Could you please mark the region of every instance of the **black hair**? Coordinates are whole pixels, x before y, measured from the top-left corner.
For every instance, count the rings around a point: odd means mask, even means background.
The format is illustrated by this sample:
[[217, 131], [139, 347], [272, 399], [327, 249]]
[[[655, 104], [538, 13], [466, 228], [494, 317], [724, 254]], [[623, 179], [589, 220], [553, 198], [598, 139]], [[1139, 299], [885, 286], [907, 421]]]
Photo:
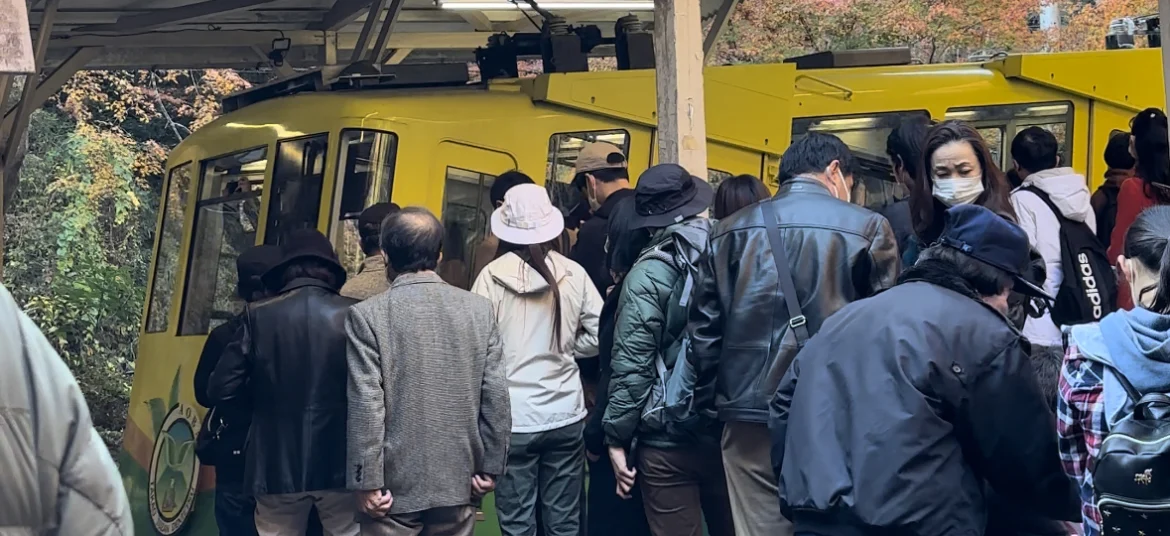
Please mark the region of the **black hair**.
[[1059, 165], [1059, 145], [1057, 139], [1051, 132], [1038, 126], [1031, 126], [1018, 132], [1012, 142], [1010, 151], [1013, 159], [1022, 169], [1032, 173], [1055, 168]]
[[1136, 259], [1146, 268], [1158, 274], [1158, 284], [1155, 299], [1149, 310], [1161, 314], [1170, 314], [1170, 250], [1167, 246], [1170, 235], [1170, 206], [1154, 206], [1141, 212], [1127, 231], [1124, 243], [1124, 257]]
[[945, 266], [948, 272], [962, 279], [978, 294], [982, 297], [996, 296], [1014, 287], [1014, 278], [1008, 272], [977, 260], [949, 246], [938, 244], [928, 248], [921, 253], [917, 263], [932, 262]]
[[948, 120], [929, 127], [923, 147], [922, 164], [919, 175], [910, 189], [910, 199], [911, 214], [915, 233], [921, 242], [932, 244], [939, 236], [944, 226], [943, 214], [947, 207], [933, 197], [933, 181], [931, 174], [933, 154], [942, 147], [956, 141], [966, 142], [971, 146], [981, 167], [984, 191], [972, 204], [984, 207], [1014, 223], [1019, 220], [1010, 202], [1011, 187], [991, 154], [986, 142], [974, 128], [960, 121]]
[[294, 260], [286, 265], [281, 272], [281, 288], [285, 287], [297, 279], [313, 279], [324, 282], [331, 288], [338, 290], [344, 284], [344, 280], [336, 266], [318, 258], [310, 257], [305, 257]]
[[1158, 108], [1148, 108], [1135, 116], [1131, 121], [1131, 133], [1133, 137], [1133, 146], [1136, 159], [1136, 173], [1144, 182], [1146, 196], [1154, 199], [1160, 204], [1170, 204], [1170, 141], [1168, 141], [1167, 116]]
[[388, 216], [383, 223], [381, 233], [381, 247], [393, 272], [397, 274], [436, 270], [443, 246], [444, 227], [436, 217], [424, 207], [407, 207]]
[[811, 132], [792, 143], [785, 151], [781, 158], [779, 176], [779, 182], [784, 182], [795, 177], [806, 174], [821, 174], [835, 160], [839, 162], [841, 172], [847, 177], [852, 176], [854, 172], [854, 158], [847, 145], [834, 135], [818, 132]]
[[609, 168], [577, 173], [574, 178], [572, 183], [579, 189], [584, 189], [587, 184], [586, 175], [591, 175], [597, 180], [604, 183], [610, 183], [619, 180], [630, 180], [628, 168], [622, 167], [620, 168]]
[[1135, 168], [1136, 162], [1129, 150], [1130, 144], [1130, 134], [1123, 132], [1115, 132], [1109, 139], [1104, 154], [1104, 159], [1107, 165], [1111, 169], [1116, 169], [1129, 170]]
[[537, 272], [548, 284], [552, 294], [554, 310], [554, 329], [553, 350], [559, 349], [562, 342], [562, 315], [561, 296], [558, 282], [549, 265], [547, 259], [549, 252], [553, 251], [558, 238], [542, 244], [521, 245], [511, 243], [500, 240], [497, 250], [497, 258], [509, 252], [514, 253]]
[[504, 173], [496, 177], [489, 190], [489, 199], [493, 207], [497, 206], [502, 203], [507, 192], [515, 186], [522, 184], [535, 184], [534, 180], [524, 173], [517, 170], [513, 170]]
[[263, 281], [262, 274], [246, 276], [237, 280], [237, 296], [247, 302], [254, 302], [263, 299], [269, 295], [269, 290]]
[[606, 264], [608, 269], [616, 274], [623, 275], [628, 273], [644, 248], [648, 245], [651, 237], [650, 233], [645, 228], [634, 228], [637, 215], [635, 199], [631, 196], [621, 200], [610, 214], [608, 221], [606, 248]]
[[378, 203], [365, 209], [359, 217], [357, 227], [359, 235], [361, 249], [366, 256], [371, 256], [380, 252], [381, 225], [387, 215], [400, 210], [399, 205], [392, 203]]
[[761, 180], [753, 175], [744, 174], [727, 179], [720, 183], [714, 197], [713, 218], [718, 219], [723, 219], [746, 207], [770, 196], [770, 192]]
[[930, 124], [929, 119], [923, 116], [916, 115], [902, 120], [898, 126], [891, 131], [886, 140], [886, 153], [893, 168], [901, 167], [911, 182], [918, 179], [922, 165], [922, 159], [923, 147]]

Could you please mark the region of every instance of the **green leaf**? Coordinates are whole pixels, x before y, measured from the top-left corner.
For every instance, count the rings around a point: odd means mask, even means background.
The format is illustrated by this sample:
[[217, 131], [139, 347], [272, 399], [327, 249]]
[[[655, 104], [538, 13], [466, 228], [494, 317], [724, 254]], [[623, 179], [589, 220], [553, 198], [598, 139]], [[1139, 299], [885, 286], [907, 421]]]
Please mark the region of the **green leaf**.
[[171, 386], [168, 409], [173, 408], [179, 401], [179, 394], [180, 382], [182, 367], [180, 366], [177, 370]]

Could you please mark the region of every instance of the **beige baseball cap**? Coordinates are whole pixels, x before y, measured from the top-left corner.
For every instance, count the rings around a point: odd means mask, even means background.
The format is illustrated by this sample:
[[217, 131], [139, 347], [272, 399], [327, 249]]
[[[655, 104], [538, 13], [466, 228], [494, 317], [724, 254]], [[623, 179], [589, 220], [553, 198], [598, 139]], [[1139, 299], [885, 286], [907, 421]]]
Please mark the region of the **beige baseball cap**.
[[591, 142], [585, 144], [578, 154], [574, 174], [589, 172], [605, 169], [618, 169], [627, 167], [627, 159], [620, 149], [615, 145], [604, 142]]

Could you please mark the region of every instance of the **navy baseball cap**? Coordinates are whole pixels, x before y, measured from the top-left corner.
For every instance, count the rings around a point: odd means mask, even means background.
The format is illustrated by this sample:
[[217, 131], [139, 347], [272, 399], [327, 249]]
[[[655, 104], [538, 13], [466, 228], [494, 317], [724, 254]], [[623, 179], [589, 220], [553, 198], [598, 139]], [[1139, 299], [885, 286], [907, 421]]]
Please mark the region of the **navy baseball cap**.
[[1053, 301], [1052, 297], [1023, 277], [1030, 269], [1030, 246], [1028, 236], [1022, 228], [982, 206], [966, 204], [954, 206], [945, 212], [945, 225], [939, 240], [939, 244], [954, 248], [968, 256], [1009, 273], [1014, 281], [1014, 291], [1025, 295]]

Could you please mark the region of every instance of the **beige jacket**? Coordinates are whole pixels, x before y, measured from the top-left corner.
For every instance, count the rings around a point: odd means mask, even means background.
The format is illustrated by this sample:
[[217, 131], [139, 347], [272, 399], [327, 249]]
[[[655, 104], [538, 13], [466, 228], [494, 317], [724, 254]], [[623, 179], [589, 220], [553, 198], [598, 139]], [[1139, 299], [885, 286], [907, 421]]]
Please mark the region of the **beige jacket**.
[[130, 511], [121, 479], [107, 449], [93, 427], [86, 403], [71, 372], [35, 325], [19, 308], [6, 288], [0, 285], [0, 369], [0, 432], [0, 536], [117, 536], [134, 534]]
[[553, 303], [549, 284], [530, 266], [514, 253], [509, 253], [490, 263], [478, 277], [471, 291], [490, 299], [499, 325], [507, 373], [513, 433], [532, 433], [556, 429], [581, 421], [586, 417], [585, 399], [576, 358], [590, 358], [598, 355], [599, 313], [604, 302], [582, 266], [555, 252], [550, 252], [547, 261], [557, 282], [561, 298], [561, 345], [555, 345]]

